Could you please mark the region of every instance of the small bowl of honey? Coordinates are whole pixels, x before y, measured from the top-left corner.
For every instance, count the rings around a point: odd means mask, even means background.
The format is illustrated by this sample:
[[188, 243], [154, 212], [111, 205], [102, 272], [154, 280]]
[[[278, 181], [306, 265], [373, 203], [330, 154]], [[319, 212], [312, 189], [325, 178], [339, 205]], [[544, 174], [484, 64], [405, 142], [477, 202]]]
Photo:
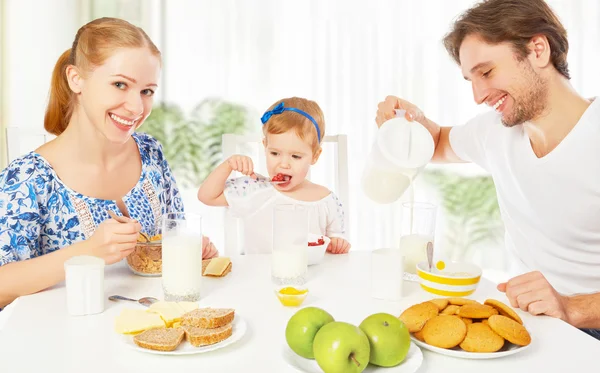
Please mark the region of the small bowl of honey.
[[306, 287], [296, 286], [283, 286], [275, 289], [275, 293], [277, 297], [282, 304], [287, 307], [297, 307], [301, 305], [304, 301], [308, 294], [308, 290]]

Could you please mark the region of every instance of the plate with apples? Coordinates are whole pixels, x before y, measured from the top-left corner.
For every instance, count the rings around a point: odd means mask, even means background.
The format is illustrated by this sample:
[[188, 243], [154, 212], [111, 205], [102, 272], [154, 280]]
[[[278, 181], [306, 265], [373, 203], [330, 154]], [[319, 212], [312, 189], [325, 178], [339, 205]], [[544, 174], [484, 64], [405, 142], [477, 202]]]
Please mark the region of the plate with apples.
[[307, 307], [300, 310], [290, 318], [286, 327], [286, 341], [283, 351], [283, 357], [287, 364], [299, 371], [311, 373], [335, 373], [339, 372], [350, 373], [372, 372], [413, 373], [417, 371], [423, 362], [422, 352], [416, 344], [412, 343], [406, 326], [395, 316], [385, 313], [379, 313], [368, 316], [357, 326], [345, 322], [337, 321], [325, 310], [315, 307]]

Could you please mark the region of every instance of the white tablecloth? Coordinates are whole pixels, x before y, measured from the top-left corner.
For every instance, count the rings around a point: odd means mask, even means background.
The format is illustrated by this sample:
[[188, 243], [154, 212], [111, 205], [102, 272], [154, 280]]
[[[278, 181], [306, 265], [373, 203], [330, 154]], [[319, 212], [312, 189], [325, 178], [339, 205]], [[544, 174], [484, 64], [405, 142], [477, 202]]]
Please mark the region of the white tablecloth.
[[[223, 349], [203, 354], [184, 356], [161, 356], [130, 350], [122, 344], [113, 329], [114, 317], [125, 307], [137, 307], [134, 303], [106, 301], [105, 313], [92, 316], [72, 317], [66, 313], [65, 288], [62, 284], [44, 292], [20, 298], [0, 335], [0, 372], [9, 372], [200, 372], [295, 372], [281, 356], [285, 341], [284, 332], [287, 321], [297, 309], [283, 307], [275, 296], [270, 280], [270, 255], [233, 257], [233, 271], [224, 278], [204, 278], [200, 306], [231, 307], [248, 322], [248, 331], [242, 340]], [[468, 360], [448, 357], [424, 350], [424, 362], [419, 372], [446, 372], [475, 373], [599, 371], [600, 342], [562, 321], [546, 317], [534, 317], [519, 311], [533, 339], [532, 345], [521, 353], [495, 360]], [[336, 320], [349, 322], [358, 325], [368, 315], [378, 312], [387, 312], [397, 315], [408, 306], [431, 297], [413, 283], [405, 283], [405, 298], [397, 303], [376, 300], [370, 297], [370, 252], [356, 252], [339, 256], [327, 255], [323, 263], [309, 268], [309, 295], [303, 306], [319, 306], [330, 312]], [[162, 298], [160, 278], [144, 278], [131, 274], [123, 262], [106, 268], [105, 295], [119, 294], [130, 297], [154, 296]], [[506, 301], [504, 295], [496, 290], [494, 285], [483, 278], [474, 298], [482, 301], [489, 297]]]

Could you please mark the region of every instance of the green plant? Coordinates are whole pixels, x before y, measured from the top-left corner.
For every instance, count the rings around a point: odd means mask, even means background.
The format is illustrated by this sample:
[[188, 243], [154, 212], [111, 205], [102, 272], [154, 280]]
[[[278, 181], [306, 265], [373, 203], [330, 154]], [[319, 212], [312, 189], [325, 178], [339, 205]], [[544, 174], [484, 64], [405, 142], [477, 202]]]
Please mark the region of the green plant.
[[208, 99], [203, 101], [193, 109], [190, 115], [186, 116], [177, 105], [162, 103], [154, 106], [151, 114], [139, 130], [154, 137], [162, 144], [164, 153], [180, 187], [198, 187], [206, 177], [221, 161], [221, 138], [224, 133], [243, 133], [246, 129], [249, 116], [246, 108], [240, 105], [217, 99]]
[[504, 230], [496, 195], [496, 191], [493, 179], [489, 176], [480, 176], [468, 177], [448, 172], [435, 170], [425, 172], [424, 176], [426, 181], [436, 187], [442, 196], [442, 206], [446, 214], [447, 224], [445, 232], [445, 239], [451, 247], [453, 260], [459, 260], [467, 257], [476, 246], [481, 243], [495, 243], [501, 240]]
[[199, 138], [202, 145], [202, 151], [201, 155], [198, 159], [200, 160], [198, 177], [201, 181], [205, 179], [212, 170], [222, 162], [222, 134], [240, 134], [256, 128], [249, 127], [250, 119], [255, 115], [247, 108], [241, 105], [212, 98], [203, 101], [192, 110], [191, 115], [192, 120], [202, 124], [201, 130], [199, 134]]

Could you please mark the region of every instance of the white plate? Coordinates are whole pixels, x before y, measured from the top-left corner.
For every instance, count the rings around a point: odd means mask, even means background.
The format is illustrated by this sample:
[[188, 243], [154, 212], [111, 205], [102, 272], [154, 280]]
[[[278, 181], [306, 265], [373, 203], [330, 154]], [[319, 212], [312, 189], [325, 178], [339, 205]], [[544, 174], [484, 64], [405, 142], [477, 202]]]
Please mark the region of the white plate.
[[[423, 362], [423, 355], [419, 347], [412, 342], [409, 351], [404, 361], [400, 364], [394, 367], [385, 368], [376, 366], [369, 364], [363, 372], [370, 373], [376, 372], [383, 373], [413, 373], [417, 371]], [[292, 367], [301, 372], [312, 373], [322, 373], [322, 371], [315, 360], [303, 358], [292, 351], [284, 341], [283, 357], [286, 362]]]
[[437, 353], [458, 358], [471, 359], [490, 359], [499, 358], [515, 354], [526, 350], [531, 345], [523, 346], [518, 346], [507, 342], [501, 351], [490, 353], [479, 353], [467, 352], [457, 347], [454, 349], [446, 349], [433, 346], [418, 340], [411, 335], [412, 341], [421, 347]]
[[245, 320], [243, 319], [236, 313], [234, 317], [232, 335], [228, 338], [218, 343], [211, 345], [199, 347], [195, 347], [184, 339], [178, 347], [173, 351], [159, 351], [142, 348], [136, 345], [133, 340], [133, 336], [124, 335], [120, 335], [122, 342], [128, 347], [135, 350], [152, 354], [171, 355], [183, 355], [204, 353], [222, 348], [234, 343], [241, 339], [247, 330], [247, 326]]

